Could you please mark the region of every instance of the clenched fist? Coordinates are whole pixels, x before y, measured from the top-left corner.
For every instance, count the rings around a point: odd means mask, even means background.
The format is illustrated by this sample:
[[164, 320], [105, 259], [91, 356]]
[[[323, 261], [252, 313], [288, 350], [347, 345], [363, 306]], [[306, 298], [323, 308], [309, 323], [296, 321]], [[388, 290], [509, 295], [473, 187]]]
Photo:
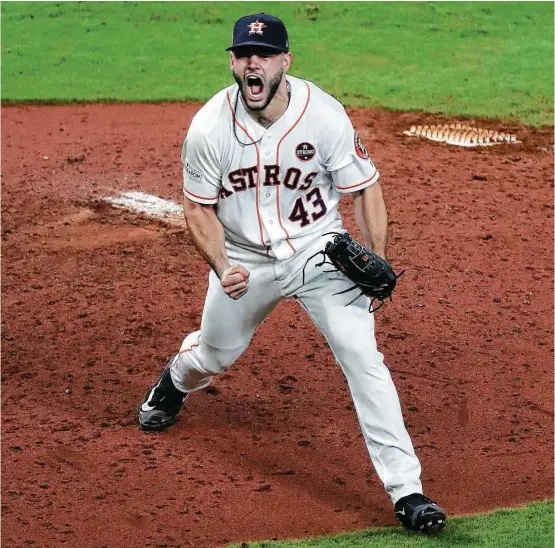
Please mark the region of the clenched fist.
[[250, 274], [245, 268], [239, 265], [234, 265], [224, 270], [220, 276], [220, 283], [225, 293], [230, 297], [236, 300], [240, 298], [248, 292], [248, 282]]

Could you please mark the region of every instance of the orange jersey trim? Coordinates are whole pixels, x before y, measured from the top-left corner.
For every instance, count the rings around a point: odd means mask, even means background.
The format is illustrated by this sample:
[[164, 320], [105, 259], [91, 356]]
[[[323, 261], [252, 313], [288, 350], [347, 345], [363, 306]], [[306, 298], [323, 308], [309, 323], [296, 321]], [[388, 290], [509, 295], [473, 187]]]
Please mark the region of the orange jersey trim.
[[231, 104], [231, 100], [228, 91], [227, 94], [227, 98], [228, 104], [232, 114], [234, 123], [242, 130], [254, 145], [255, 147], [257, 159], [257, 170], [256, 193], [256, 208], [260, 234], [260, 240], [263, 246], [264, 242], [262, 224], [259, 207], [259, 199], [260, 177], [260, 152], [259, 148], [257, 144], [244, 127], [238, 122], [236, 118], [235, 113]]
[[187, 352], [191, 351], [194, 347], [198, 347], [199, 345], [199, 343], [196, 343], [191, 346], [191, 347], [186, 349], [179, 352], [179, 356], [180, 355]]
[[197, 198], [204, 200], [213, 200], [218, 201], [218, 196], [214, 197], [207, 197], [195, 194], [188, 189], [186, 188], [184, 188], [185, 193]]
[[369, 182], [373, 181], [379, 176], [379, 172], [377, 170], [376, 173], [370, 178], [362, 182], [346, 187], [336, 187], [338, 191], [344, 190], [348, 190], [356, 188], [361, 186]]

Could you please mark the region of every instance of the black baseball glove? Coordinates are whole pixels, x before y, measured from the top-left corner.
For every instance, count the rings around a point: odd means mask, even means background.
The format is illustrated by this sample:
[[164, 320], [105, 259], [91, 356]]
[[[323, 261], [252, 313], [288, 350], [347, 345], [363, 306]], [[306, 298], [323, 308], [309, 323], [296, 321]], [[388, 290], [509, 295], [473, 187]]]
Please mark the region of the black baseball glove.
[[[327, 243], [324, 252], [325, 260], [318, 265], [331, 264], [353, 282], [354, 286], [335, 294], [341, 294], [357, 289], [362, 292], [347, 304], [349, 305], [362, 295], [368, 296], [371, 300], [369, 312], [374, 312], [381, 307], [386, 299], [391, 299], [397, 280], [404, 273], [395, 274], [389, 263], [374, 252], [360, 244], [347, 233], [335, 235], [333, 240]], [[379, 301], [378, 305], [374, 307], [375, 301]], [[325, 258], [330, 259], [328, 263]]]

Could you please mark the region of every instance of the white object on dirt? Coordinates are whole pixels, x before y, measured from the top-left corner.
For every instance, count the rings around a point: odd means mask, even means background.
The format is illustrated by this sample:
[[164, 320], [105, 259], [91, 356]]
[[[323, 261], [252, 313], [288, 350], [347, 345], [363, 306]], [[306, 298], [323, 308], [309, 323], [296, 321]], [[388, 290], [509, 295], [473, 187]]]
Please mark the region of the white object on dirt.
[[497, 144], [508, 144], [521, 143], [517, 140], [516, 135], [497, 131], [474, 127], [459, 123], [439, 125], [413, 125], [410, 129], [403, 132], [405, 135], [422, 137], [431, 140], [459, 146], [471, 147], [478, 146], [491, 146]]
[[164, 220], [174, 224], [184, 224], [183, 210], [183, 206], [173, 201], [160, 198], [150, 194], [138, 191], [129, 191], [122, 193], [120, 197], [106, 197], [102, 200], [115, 207], [120, 208], [139, 213], [158, 219]]

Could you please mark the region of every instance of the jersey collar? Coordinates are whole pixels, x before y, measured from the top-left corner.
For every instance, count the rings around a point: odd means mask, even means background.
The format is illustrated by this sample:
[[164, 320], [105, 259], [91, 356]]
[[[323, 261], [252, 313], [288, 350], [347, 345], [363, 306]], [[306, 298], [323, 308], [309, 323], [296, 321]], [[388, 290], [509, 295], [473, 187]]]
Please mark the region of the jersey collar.
[[[270, 126], [266, 128], [254, 120], [247, 112], [240, 96], [237, 102], [237, 118], [247, 129], [255, 141], [258, 141], [266, 132], [270, 132], [276, 136], [283, 135], [288, 132], [293, 125], [298, 120], [306, 106], [309, 92], [307, 83], [295, 77], [287, 76], [286, 79], [290, 89], [290, 99], [288, 107], [281, 117]], [[234, 93], [239, 94], [239, 89], [237, 85]]]

